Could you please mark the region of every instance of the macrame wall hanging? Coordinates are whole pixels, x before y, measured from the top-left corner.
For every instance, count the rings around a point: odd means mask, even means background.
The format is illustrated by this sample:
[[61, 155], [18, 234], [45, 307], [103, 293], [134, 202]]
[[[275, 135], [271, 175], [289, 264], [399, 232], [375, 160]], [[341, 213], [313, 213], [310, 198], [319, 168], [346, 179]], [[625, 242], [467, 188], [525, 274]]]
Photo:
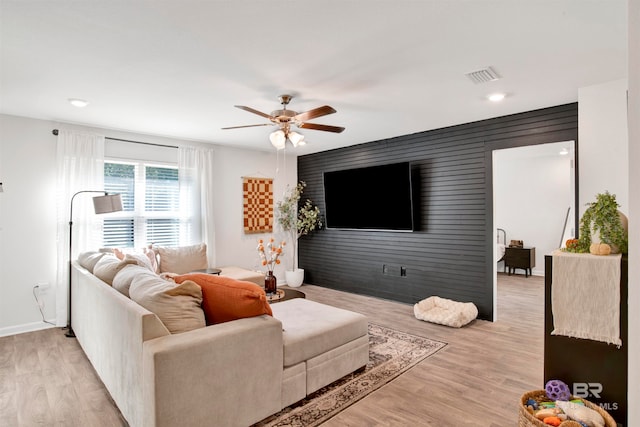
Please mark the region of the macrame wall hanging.
[[249, 177], [243, 177], [243, 217], [244, 231], [246, 234], [257, 233], [269, 233], [273, 231], [273, 178]]

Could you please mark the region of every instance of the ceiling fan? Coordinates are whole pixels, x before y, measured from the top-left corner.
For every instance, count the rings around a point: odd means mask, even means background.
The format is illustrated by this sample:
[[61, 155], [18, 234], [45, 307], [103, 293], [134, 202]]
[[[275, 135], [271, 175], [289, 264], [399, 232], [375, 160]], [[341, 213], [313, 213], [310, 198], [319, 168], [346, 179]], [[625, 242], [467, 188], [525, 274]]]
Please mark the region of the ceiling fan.
[[283, 108], [279, 110], [272, 111], [270, 115], [246, 106], [236, 105], [234, 107], [256, 114], [269, 120], [271, 122], [261, 124], [226, 127], [221, 129], [232, 129], [261, 126], [279, 126], [279, 129], [270, 134], [270, 141], [275, 148], [280, 149], [284, 148], [288, 139], [294, 147], [304, 144], [304, 136], [298, 132], [292, 131], [291, 127], [295, 126], [298, 128], [340, 133], [346, 128], [333, 126], [306, 122], [312, 119], [330, 114], [335, 113], [335, 109], [327, 105], [320, 107], [301, 113], [292, 110], [288, 110], [287, 107], [293, 96], [284, 94], [279, 96], [280, 103], [282, 104]]

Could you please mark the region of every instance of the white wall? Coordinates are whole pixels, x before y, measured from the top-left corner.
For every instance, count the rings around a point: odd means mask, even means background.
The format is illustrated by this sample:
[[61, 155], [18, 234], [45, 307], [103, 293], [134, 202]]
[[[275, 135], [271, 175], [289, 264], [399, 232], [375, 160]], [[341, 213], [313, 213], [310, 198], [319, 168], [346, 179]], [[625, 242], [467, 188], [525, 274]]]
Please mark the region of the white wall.
[[628, 52], [629, 73], [629, 103], [628, 107], [629, 151], [629, 172], [628, 183], [630, 192], [629, 197], [629, 291], [628, 295], [629, 309], [628, 327], [629, 332], [628, 417], [628, 426], [640, 426], [640, 407], [637, 403], [640, 399], [640, 336], [638, 332], [640, 328], [640, 231], [640, 175], [640, 114], [640, 1], [632, 0], [628, 2], [629, 12], [628, 30], [629, 34]]
[[[640, 142], [637, 119], [640, 115], [638, 100], [639, 83], [638, 54], [639, 47], [637, 25], [630, 22], [629, 64], [636, 67], [629, 70], [629, 85], [632, 89], [630, 94], [629, 111], [627, 111], [627, 80], [621, 80], [585, 88], [579, 90], [579, 162], [580, 200], [581, 204], [593, 201], [596, 194], [606, 190], [616, 195], [622, 212], [628, 215], [630, 243], [629, 251], [628, 338], [629, 369], [628, 376], [628, 426], [640, 425], [640, 408], [635, 404], [640, 396], [640, 345], [637, 332], [640, 325], [640, 294], [638, 290], [640, 274], [639, 238], [637, 230], [640, 219], [640, 196], [638, 189], [640, 174], [637, 165], [640, 160]], [[639, 6], [630, 1], [630, 15], [640, 19]]]
[[[5, 190], [0, 195], [0, 336], [37, 329], [45, 327], [32, 294], [32, 288], [37, 283], [49, 283], [52, 287], [43, 293], [45, 318], [49, 320], [55, 318], [56, 254], [56, 138], [50, 131], [61, 126], [58, 122], [0, 115], [0, 180]], [[257, 174], [276, 178], [274, 196], [279, 199], [287, 184], [295, 184], [297, 175], [295, 156], [288, 156], [286, 167], [282, 152], [242, 150], [214, 144], [217, 168], [214, 185], [220, 203], [216, 205], [215, 215], [217, 264], [237, 265], [249, 268], [256, 266], [256, 235], [244, 236], [242, 229], [242, 193], [241, 176]], [[95, 131], [111, 137], [170, 145], [198, 145], [202, 143], [180, 141], [154, 136], [76, 126], [64, 126]], [[266, 151], [271, 147], [265, 137]], [[284, 283], [284, 277], [279, 277], [279, 283]]]
[[[243, 207], [242, 186], [242, 176], [274, 178], [274, 207], [287, 188], [287, 184], [291, 185], [295, 184], [297, 177], [297, 165], [295, 157], [288, 156], [286, 166], [281, 152], [277, 158], [271, 153], [263, 153], [255, 152], [249, 157], [246, 150], [224, 148], [224, 156], [216, 156], [216, 162], [218, 167], [215, 179], [225, 184], [217, 189], [218, 198], [224, 202], [218, 204], [215, 212], [216, 234], [216, 262], [218, 266], [235, 265], [254, 270], [263, 270], [256, 248], [258, 239], [267, 239], [273, 235], [279, 241], [286, 237], [279, 229], [276, 222], [274, 233], [266, 234], [244, 234], [242, 218]], [[282, 258], [283, 263], [275, 269], [275, 273], [279, 285], [285, 283], [284, 270], [291, 267], [291, 258], [288, 253], [289, 246], [285, 246], [285, 254]]]
[[[493, 151], [494, 212], [496, 227], [506, 230], [507, 245], [511, 239], [523, 240], [525, 247], [536, 247], [536, 259], [533, 274], [544, 275], [544, 256], [558, 248], [561, 237], [567, 209], [574, 206], [572, 155], [558, 155], [562, 147], [573, 147], [573, 143], [563, 142], [499, 150]], [[571, 217], [567, 232], [571, 230], [573, 222]], [[521, 269], [516, 273], [524, 273]]]
[[44, 326], [32, 293], [33, 286], [37, 283], [48, 283], [52, 286], [42, 296], [45, 303], [45, 317], [53, 320], [55, 313], [56, 247], [56, 137], [51, 134], [52, 122], [0, 115], [0, 180], [3, 184], [4, 192], [0, 194], [0, 335], [9, 334], [22, 328], [39, 328]]
[[579, 89], [578, 96], [579, 140], [578, 156], [579, 172], [579, 191], [580, 217], [586, 209], [585, 204], [594, 201], [596, 194], [608, 191], [615, 195], [620, 207], [620, 211], [627, 215], [629, 211], [629, 166], [627, 161], [628, 151], [627, 110], [627, 79], [615, 81]]

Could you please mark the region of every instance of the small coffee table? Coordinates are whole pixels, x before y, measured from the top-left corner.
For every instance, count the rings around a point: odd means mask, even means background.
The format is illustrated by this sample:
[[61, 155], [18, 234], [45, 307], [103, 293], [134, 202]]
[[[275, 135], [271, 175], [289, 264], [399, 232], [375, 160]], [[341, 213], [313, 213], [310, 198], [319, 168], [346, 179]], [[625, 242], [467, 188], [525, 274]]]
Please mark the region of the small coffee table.
[[278, 288], [275, 295], [267, 295], [267, 302], [272, 303], [280, 302], [296, 298], [306, 298], [306, 295], [302, 292], [297, 290], [286, 288]]
[[220, 274], [222, 270], [217, 268], [208, 268], [204, 269], [198, 269], [191, 272], [192, 273], [204, 273], [209, 274], [220, 275]]

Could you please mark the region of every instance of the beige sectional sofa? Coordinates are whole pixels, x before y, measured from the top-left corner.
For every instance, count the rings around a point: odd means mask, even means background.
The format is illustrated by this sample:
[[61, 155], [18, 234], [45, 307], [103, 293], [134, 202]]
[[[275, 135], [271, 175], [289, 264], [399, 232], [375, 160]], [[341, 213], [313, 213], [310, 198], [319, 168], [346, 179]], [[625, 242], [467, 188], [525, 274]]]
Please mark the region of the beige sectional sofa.
[[367, 318], [359, 314], [302, 299], [297, 299], [271, 304], [273, 316], [265, 315], [240, 319], [172, 334], [158, 316], [135, 302], [75, 261], [72, 267], [72, 325], [81, 346], [130, 426], [248, 426], [282, 409], [324, 386], [366, 365], [368, 358]]

